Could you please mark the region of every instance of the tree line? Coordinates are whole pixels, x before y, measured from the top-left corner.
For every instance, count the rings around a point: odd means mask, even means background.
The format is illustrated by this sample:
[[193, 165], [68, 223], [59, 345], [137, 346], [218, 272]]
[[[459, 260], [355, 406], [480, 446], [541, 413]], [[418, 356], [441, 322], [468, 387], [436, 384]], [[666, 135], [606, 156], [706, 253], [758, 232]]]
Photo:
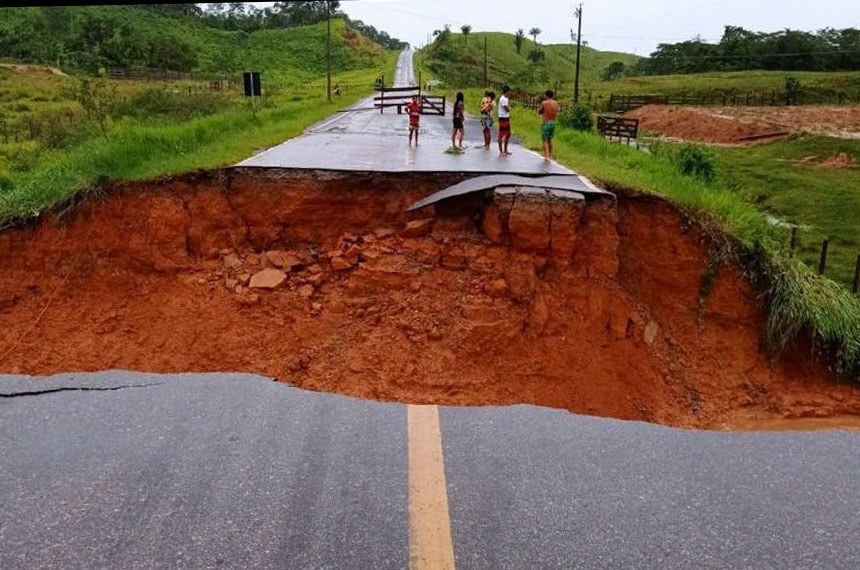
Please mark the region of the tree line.
[[[301, 2], [279, 2], [268, 8], [261, 9], [243, 3], [209, 4], [205, 10], [196, 4], [168, 4], [134, 5], [142, 17], [124, 17], [115, 11], [83, 10], [63, 6], [16, 8], [3, 9], [0, 13], [0, 56], [26, 62], [45, 63], [93, 72], [110, 67], [125, 68], [139, 66], [155, 69], [187, 72], [197, 67], [199, 62], [194, 44], [179, 33], [148, 25], [143, 16], [147, 12], [220, 30], [249, 33], [265, 29], [278, 29], [313, 24], [326, 20], [326, 2], [305, 1]], [[403, 49], [409, 45], [358, 20], [351, 20], [338, 11], [340, 2], [333, 0], [328, 3], [332, 14], [347, 21], [349, 26], [388, 49]]]
[[[199, 12], [195, 15], [201, 18], [210, 26], [226, 30], [237, 30], [252, 32], [263, 29], [272, 29], [314, 24], [325, 21], [328, 13], [325, 1], [291, 1], [287, 2], [276, 2], [272, 7], [258, 8], [250, 4], [240, 3], [217, 3], [207, 4], [205, 11], [194, 5], [156, 5], [161, 9], [175, 12], [178, 6], [194, 6]], [[343, 19], [353, 28], [369, 39], [390, 50], [399, 50], [407, 48], [408, 44], [359, 20], [353, 20], [340, 11], [340, 2], [336, 0], [329, 0], [328, 9], [331, 14]]]
[[655, 75], [678, 74], [718, 71], [736, 71], [757, 69], [787, 71], [837, 71], [860, 70], [860, 30], [854, 28], [838, 29], [829, 28], [815, 32], [787, 30], [771, 33], [753, 32], [737, 26], [726, 26], [720, 43], [708, 43], [699, 38], [677, 43], [660, 44], [650, 57], [640, 59], [635, 66], [626, 70], [616, 64], [609, 74], [616, 77], [621, 74], [636, 75]]

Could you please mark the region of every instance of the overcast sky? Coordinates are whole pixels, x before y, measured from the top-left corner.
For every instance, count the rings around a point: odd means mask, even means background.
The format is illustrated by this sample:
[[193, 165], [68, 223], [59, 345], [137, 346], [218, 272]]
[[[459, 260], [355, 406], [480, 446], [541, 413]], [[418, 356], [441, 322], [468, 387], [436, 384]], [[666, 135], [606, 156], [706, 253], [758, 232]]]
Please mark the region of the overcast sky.
[[[660, 43], [681, 41], [698, 36], [710, 41], [719, 41], [724, 25], [737, 25], [756, 31], [776, 31], [787, 28], [812, 31], [828, 27], [860, 27], [860, 0], [680, 0], [592, 0], [584, 2], [583, 37], [591, 46], [601, 50], [619, 51], [647, 55]], [[567, 0], [341, 0], [341, 9], [352, 18], [361, 20], [416, 46], [426, 43], [431, 32], [447, 23], [456, 30], [463, 24], [470, 24], [474, 31], [503, 31], [513, 33], [518, 28], [539, 27], [543, 32], [538, 38], [541, 43], [570, 43], [571, 29], [575, 27], [573, 12], [575, 2]]]

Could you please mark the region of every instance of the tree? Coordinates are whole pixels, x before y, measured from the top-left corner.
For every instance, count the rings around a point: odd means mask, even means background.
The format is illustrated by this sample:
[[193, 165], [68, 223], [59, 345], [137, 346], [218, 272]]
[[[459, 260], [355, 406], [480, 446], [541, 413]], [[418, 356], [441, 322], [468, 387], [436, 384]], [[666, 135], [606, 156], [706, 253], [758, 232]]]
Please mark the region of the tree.
[[149, 55], [149, 66], [157, 69], [184, 72], [187, 72], [197, 65], [197, 58], [193, 48], [178, 36], [172, 37], [161, 37], [151, 43]]
[[537, 43], [537, 36], [541, 34], [542, 30], [538, 27], [534, 27], [529, 30], [529, 35], [533, 36], [534, 42], [536, 45]]
[[625, 64], [620, 61], [615, 61], [610, 64], [604, 71], [603, 76], [604, 81], [610, 81], [616, 79], [624, 74], [625, 70]]
[[523, 29], [518, 29], [514, 37], [514, 41], [516, 49], [518, 54], [521, 54], [521, 50], [525, 36]]
[[472, 26], [467, 24], [468, 25], [464, 25], [460, 28], [464, 38], [464, 42], [467, 46], [467, 40], [468, 36], [472, 29]]

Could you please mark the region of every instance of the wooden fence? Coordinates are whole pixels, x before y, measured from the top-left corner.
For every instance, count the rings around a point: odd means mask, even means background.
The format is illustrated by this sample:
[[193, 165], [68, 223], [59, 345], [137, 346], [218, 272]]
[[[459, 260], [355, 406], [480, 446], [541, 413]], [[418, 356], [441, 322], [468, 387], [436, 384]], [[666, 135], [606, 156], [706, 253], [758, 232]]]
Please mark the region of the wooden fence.
[[625, 112], [647, 105], [725, 106], [775, 106], [825, 104], [839, 105], [860, 102], [860, 89], [855, 94], [842, 91], [828, 93], [816, 92], [802, 92], [791, 95], [783, 91], [773, 90], [765, 90], [742, 93], [717, 91], [704, 94], [688, 94], [684, 93], [671, 95], [661, 94], [640, 95], [624, 94], [612, 94], [609, 99], [607, 110], [614, 112]]

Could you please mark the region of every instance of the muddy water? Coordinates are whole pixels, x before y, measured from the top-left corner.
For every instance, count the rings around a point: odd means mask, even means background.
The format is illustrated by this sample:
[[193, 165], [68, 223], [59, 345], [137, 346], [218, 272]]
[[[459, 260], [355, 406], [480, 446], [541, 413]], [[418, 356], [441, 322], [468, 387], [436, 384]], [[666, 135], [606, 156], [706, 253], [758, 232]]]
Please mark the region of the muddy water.
[[847, 415], [822, 418], [737, 418], [723, 424], [720, 428], [726, 431], [751, 432], [778, 431], [860, 431], [860, 416]]

